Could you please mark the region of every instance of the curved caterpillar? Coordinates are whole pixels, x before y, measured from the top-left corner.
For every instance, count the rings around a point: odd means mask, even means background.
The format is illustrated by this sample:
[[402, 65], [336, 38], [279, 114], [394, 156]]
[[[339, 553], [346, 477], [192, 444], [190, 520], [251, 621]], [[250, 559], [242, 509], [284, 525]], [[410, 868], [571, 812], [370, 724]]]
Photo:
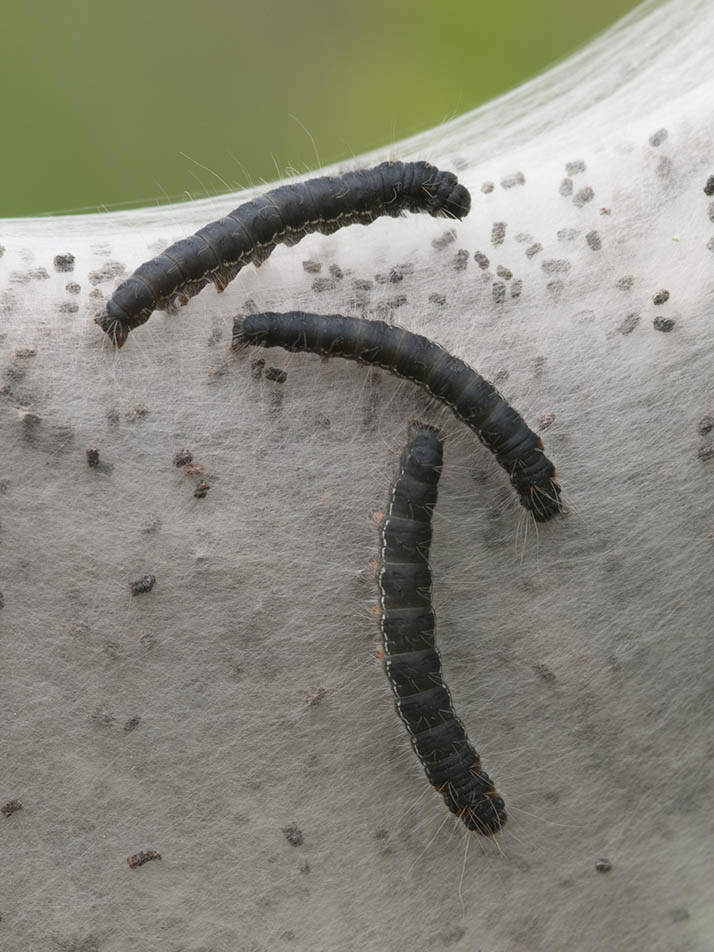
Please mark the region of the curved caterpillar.
[[120, 348], [131, 330], [146, 322], [155, 308], [174, 312], [212, 281], [220, 292], [250, 261], [260, 266], [280, 242], [291, 246], [313, 231], [328, 235], [347, 225], [371, 223], [380, 216], [398, 217], [407, 211], [462, 219], [469, 213], [471, 201], [470, 194], [453, 173], [442, 171], [424, 161], [410, 163], [385, 162], [371, 169], [349, 172], [339, 176], [318, 177], [301, 183], [278, 187], [230, 212], [228, 216], [205, 225], [194, 234], [171, 245], [163, 253], [139, 266], [129, 278], [119, 285], [95, 321]]
[[381, 367], [421, 385], [435, 398], [447, 404], [457, 416], [471, 428], [508, 474], [523, 507], [539, 521], [545, 521], [561, 510], [560, 487], [556, 480], [555, 468], [543, 451], [542, 441], [491, 384], [465, 363], [425, 337], [394, 325], [342, 315], [319, 315], [302, 312], [266, 313], [235, 317], [233, 330], [232, 347], [236, 351], [246, 345], [279, 346], [289, 351], [307, 351], [327, 356], [337, 356]]
[[504, 802], [481, 765], [480, 757], [469, 741], [463, 725], [454, 712], [450, 695], [442, 675], [440, 656], [435, 643], [435, 620], [431, 602], [432, 577], [428, 559], [432, 533], [431, 518], [436, 502], [443, 455], [443, 444], [435, 428], [415, 422], [410, 424], [408, 443], [401, 457], [399, 475], [393, 486], [388, 511], [381, 525], [381, 552], [378, 578], [380, 595], [380, 625], [383, 637], [385, 669], [396, 698], [396, 708], [410, 735], [412, 745], [432, 785], [443, 797], [449, 810], [460, 818], [468, 829], [487, 835], [499, 831], [507, 819]]

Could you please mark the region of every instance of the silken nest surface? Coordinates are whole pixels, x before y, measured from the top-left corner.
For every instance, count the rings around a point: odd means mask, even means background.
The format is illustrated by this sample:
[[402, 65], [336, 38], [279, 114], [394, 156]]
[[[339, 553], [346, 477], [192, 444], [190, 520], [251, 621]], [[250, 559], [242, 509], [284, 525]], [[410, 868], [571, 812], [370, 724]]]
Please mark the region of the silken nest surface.
[[[136, 266], [267, 189], [174, 206], [91, 216], [4, 221], [0, 265], [0, 347], [3, 379], [0, 565], [2, 772], [0, 944], [4, 952], [348, 950], [609, 950], [703, 952], [714, 947], [713, 681], [714, 421], [714, 8], [703, 0], [648, 4], [561, 66], [475, 112], [383, 151], [316, 174], [338, 174], [391, 159], [428, 162], [455, 173], [471, 194], [471, 212], [462, 220], [412, 214], [279, 245], [261, 267], [246, 266], [219, 294], [209, 286], [173, 313], [157, 311], [118, 350], [93, 320]], [[412, 419], [439, 428], [445, 448], [429, 558], [439, 651], [454, 705], [507, 805], [508, 821], [490, 836], [479, 836], [446, 810], [411, 749], [382, 669], [376, 566], [381, 521]], [[449, 408], [386, 369], [275, 348], [231, 349], [235, 316], [286, 311], [344, 314], [396, 324], [436, 342], [483, 374], [539, 435], [557, 471], [563, 511], [539, 523], [518, 502], [506, 473]]]

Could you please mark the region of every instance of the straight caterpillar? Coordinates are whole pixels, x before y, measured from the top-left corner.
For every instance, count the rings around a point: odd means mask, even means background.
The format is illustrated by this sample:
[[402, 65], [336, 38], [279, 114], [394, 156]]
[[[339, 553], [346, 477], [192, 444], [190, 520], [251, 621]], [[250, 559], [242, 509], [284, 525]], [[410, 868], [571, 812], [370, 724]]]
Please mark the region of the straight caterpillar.
[[226, 217], [205, 225], [194, 234], [171, 245], [164, 252], [139, 266], [130, 277], [118, 286], [95, 321], [118, 347], [122, 347], [131, 331], [146, 322], [155, 308], [174, 312], [211, 282], [221, 291], [249, 263], [260, 265], [280, 243], [294, 245], [312, 231], [328, 235], [349, 224], [368, 224], [382, 216], [398, 217], [409, 211], [461, 219], [469, 213], [471, 201], [470, 194], [453, 173], [439, 170], [425, 161], [408, 163], [385, 162], [373, 168], [332, 176], [319, 177], [297, 184], [282, 186], [238, 207]]
[[436, 502], [443, 457], [443, 443], [436, 429], [414, 421], [410, 425], [408, 443], [401, 457], [399, 475], [393, 486], [387, 513], [380, 526], [381, 550], [378, 577], [380, 596], [380, 623], [384, 648], [384, 665], [396, 699], [396, 708], [409, 733], [412, 745], [432, 785], [442, 796], [449, 810], [461, 819], [468, 829], [487, 835], [499, 831], [506, 821], [505, 805], [487, 773], [482, 769], [480, 757], [469, 741], [462, 723], [455, 714], [449, 691], [443, 679], [440, 656], [435, 644], [435, 620], [431, 602], [432, 575], [428, 559], [432, 533], [432, 515]]
[[468, 365], [425, 337], [394, 325], [348, 316], [292, 312], [282, 313], [267, 312], [234, 318], [232, 348], [237, 351], [248, 345], [279, 346], [291, 352], [306, 351], [326, 356], [336, 356], [384, 368], [425, 388], [430, 395], [448, 405], [456, 415], [473, 430], [508, 474], [522, 505], [538, 521], [546, 521], [561, 510], [560, 489], [553, 464], [544, 453], [542, 441], [490, 383]]

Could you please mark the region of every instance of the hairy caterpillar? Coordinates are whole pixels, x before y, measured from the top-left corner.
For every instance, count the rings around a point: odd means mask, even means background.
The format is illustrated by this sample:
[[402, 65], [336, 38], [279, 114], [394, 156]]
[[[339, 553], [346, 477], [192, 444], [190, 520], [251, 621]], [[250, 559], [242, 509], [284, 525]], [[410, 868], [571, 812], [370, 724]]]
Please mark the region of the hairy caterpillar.
[[294, 245], [312, 231], [328, 235], [347, 225], [371, 223], [380, 216], [398, 217], [407, 211], [462, 219], [470, 211], [470, 194], [453, 173], [442, 171], [423, 161], [409, 163], [385, 162], [374, 168], [312, 179], [301, 183], [279, 187], [235, 209], [226, 217], [207, 224], [193, 235], [169, 246], [163, 253], [139, 266], [129, 278], [119, 285], [95, 321], [120, 348], [131, 330], [146, 322], [155, 308], [173, 312], [211, 282], [221, 291], [247, 263], [260, 264], [268, 258], [278, 243]]
[[381, 549], [379, 573], [380, 623], [383, 638], [385, 669], [396, 699], [396, 708], [410, 735], [412, 745], [432, 785], [443, 797], [449, 810], [460, 818], [467, 828], [486, 835], [496, 832], [504, 825], [507, 816], [503, 799], [496, 791], [453, 708], [449, 691], [443, 680], [440, 656], [435, 643], [435, 620], [431, 602], [431, 571], [428, 559], [432, 533], [431, 517], [436, 503], [443, 456], [443, 444], [437, 429], [412, 421], [409, 430], [409, 440], [401, 458], [399, 475], [393, 486], [387, 513], [381, 524]]
[[560, 491], [553, 464], [544, 453], [542, 441], [491, 384], [465, 363], [425, 337], [394, 325], [343, 315], [320, 315], [302, 312], [266, 313], [235, 317], [232, 346], [235, 351], [246, 345], [279, 346], [289, 351], [307, 351], [327, 356], [337, 356], [384, 368], [425, 388], [432, 396], [448, 405], [456, 415], [472, 429], [508, 474], [523, 507], [539, 521], [545, 521], [561, 510]]

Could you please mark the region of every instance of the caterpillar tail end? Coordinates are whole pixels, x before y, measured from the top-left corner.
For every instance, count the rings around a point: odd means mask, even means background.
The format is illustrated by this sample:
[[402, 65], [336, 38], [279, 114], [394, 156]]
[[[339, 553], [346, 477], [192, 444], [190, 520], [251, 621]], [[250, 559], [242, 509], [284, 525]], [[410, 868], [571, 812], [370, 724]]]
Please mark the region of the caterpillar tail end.
[[561, 498], [561, 487], [555, 479], [550, 479], [547, 487], [531, 486], [526, 493], [519, 493], [522, 506], [532, 515], [536, 522], [545, 522], [563, 511], [563, 504]]
[[117, 317], [105, 309], [95, 316], [94, 321], [106, 334], [117, 349], [121, 348], [127, 339], [131, 329]]
[[468, 215], [471, 208], [471, 196], [467, 188], [458, 181], [457, 177], [454, 173], [438, 170], [424, 162], [424, 167], [430, 174], [430, 178], [424, 183], [423, 188], [429, 197], [425, 210], [434, 217], [444, 217], [456, 219], [462, 219]]
[[417, 436], [420, 431], [430, 433], [438, 439], [443, 442], [442, 435], [442, 431], [435, 425], [427, 423], [417, 418], [409, 418], [407, 422], [407, 430], [408, 440], [411, 441]]
[[448, 196], [444, 204], [442, 214], [447, 217], [451, 217], [461, 220], [469, 214], [471, 207], [471, 195], [464, 185], [457, 183]]
[[243, 323], [244, 325], [244, 318], [241, 314], [234, 318], [233, 324], [231, 344], [231, 351], [238, 353], [248, 348], [248, 341], [244, 332]]
[[484, 836], [490, 836], [499, 833], [503, 828], [507, 820], [507, 815], [503, 799], [497, 793], [488, 800], [487, 805], [481, 804], [478, 809], [473, 811], [467, 819], [462, 816], [462, 820], [470, 830]]
[[451, 806], [452, 812], [456, 813], [466, 828], [483, 836], [490, 836], [500, 832], [506, 823], [507, 817], [504, 800], [495, 789], [491, 788], [486, 794], [474, 799], [470, 804], [462, 805], [456, 810]]

